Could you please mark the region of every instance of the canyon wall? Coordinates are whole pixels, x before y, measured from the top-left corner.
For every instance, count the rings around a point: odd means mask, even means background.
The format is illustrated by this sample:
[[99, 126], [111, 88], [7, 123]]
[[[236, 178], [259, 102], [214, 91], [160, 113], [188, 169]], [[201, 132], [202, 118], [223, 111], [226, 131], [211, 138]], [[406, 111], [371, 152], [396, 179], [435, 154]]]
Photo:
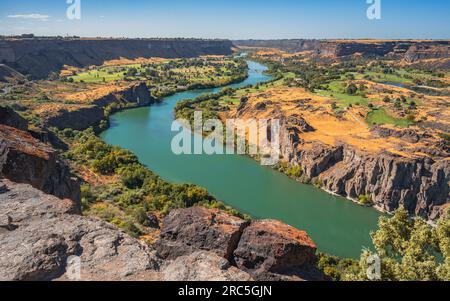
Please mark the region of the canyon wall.
[[0, 118], [0, 178], [6, 178], [18, 183], [22, 183], [29, 184], [38, 189], [62, 199], [65, 198], [73, 201], [79, 212], [81, 212], [80, 197], [80, 186], [77, 178], [73, 176], [68, 165], [64, 161], [60, 159], [56, 150], [49, 146], [32, 137], [30, 133], [26, 132], [26, 121], [11, 110], [0, 107], [0, 116], [8, 118]]
[[284, 159], [292, 165], [301, 165], [303, 181], [311, 181], [325, 190], [356, 200], [363, 196], [368, 196], [378, 209], [389, 212], [403, 206], [413, 215], [420, 216], [434, 221], [439, 218], [444, 208], [450, 201], [450, 165], [447, 158], [432, 158], [413, 159], [401, 157], [390, 153], [367, 153], [344, 144], [336, 146], [325, 145], [319, 141], [306, 144], [299, 135], [301, 131], [288, 122], [284, 122], [282, 127], [281, 146], [281, 153]]
[[43, 121], [46, 127], [55, 127], [62, 130], [63, 129], [68, 128], [81, 131], [93, 126], [98, 125], [101, 121], [106, 119], [105, 108], [109, 105], [115, 103], [127, 107], [127, 108], [145, 106], [155, 103], [155, 99], [151, 95], [147, 85], [143, 82], [139, 83], [133, 84], [118, 91], [113, 92], [95, 99], [91, 99], [92, 104], [88, 105], [80, 104], [67, 105], [59, 107], [55, 106], [51, 111], [44, 111], [39, 114]]
[[239, 47], [274, 48], [289, 52], [313, 51], [316, 55], [321, 55], [339, 57], [343, 57], [358, 54], [369, 57], [393, 55], [402, 58], [411, 63], [419, 60], [428, 59], [450, 58], [450, 41], [412, 41], [408, 40], [400, 41], [365, 41], [351, 40], [347, 41], [333, 40], [300, 40], [244, 40], [234, 41], [234, 44]]
[[50, 73], [61, 70], [65, 64], [76, 67], [85, 67], [91, 65], [100, 65], [106, 61], [123, 57], [131, 59], [142, 57], [146, 58], [151, 57], [173, 58], [194, 57], [202, 55], [231, 55], [233, 45], [230, 41], [222, 40], [168, 39], [59, 39], [36, 39], [6, 39], [0, 40], [0, 63], [8, 66], [25, 75], [29, 75], [34, 79], [40, 79], [47, 78]]

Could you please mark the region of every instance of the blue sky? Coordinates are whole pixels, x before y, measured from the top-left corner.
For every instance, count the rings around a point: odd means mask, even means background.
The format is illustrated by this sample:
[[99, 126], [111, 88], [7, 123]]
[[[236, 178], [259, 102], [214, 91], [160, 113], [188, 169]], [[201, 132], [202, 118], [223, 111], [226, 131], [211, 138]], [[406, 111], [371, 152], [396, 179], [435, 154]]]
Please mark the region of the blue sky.
[[303, 38], [409, 38], [450, 39], [450, 0], [381, 0], [382, 16], [381, 20], [369, 20], [366, 15], [367, 0], [207, 0], [81, 0], [81, 20], [69, 20], [66, 16], [67, 5], [66, 0], [0, 0], [0, 34], [34, 33], [40, 35], [67, 35], [117, 37], [189, 37], [238, 39]]

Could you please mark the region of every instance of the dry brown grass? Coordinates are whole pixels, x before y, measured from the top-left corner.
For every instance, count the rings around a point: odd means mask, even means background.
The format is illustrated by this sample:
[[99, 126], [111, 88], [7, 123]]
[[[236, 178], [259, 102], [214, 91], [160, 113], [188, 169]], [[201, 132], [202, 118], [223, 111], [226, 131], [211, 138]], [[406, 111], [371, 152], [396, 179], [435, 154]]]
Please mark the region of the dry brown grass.
[[[249, 94], [249, 104], [246, 106], [251, 108], [246, 109], [239, 114], [236, 111], [236, 107], [229, 113], [228, 117], [237, 117], [246, 119], [255, 118], [275, 118], [280, 114], [286, 117], [294, 115], [299, 115], [310, 125], [317, 130], [313, 132], [305, 133], [301, 133], [300, 137], [306, 144], [316, 142], [320, 142], [325, 144], [334, 146], [342, 144], [346, 144], [366, 152], [374, 153], [378, 153], [387, 151], [400, 156], [409, 158], [416, 157], [421, 157], [426, 155], [415, 150], [426, 145], [421, 142], [417, 143], [409, 142], [403, 139], [392, 137], [381, 138], [373, 133], [365, 120], [370, 109], [359, 106], [355, 106], [338, 115], [332, 110], [331, 106], [332, 100], [327, 97], [323, 97], [312, 94], [300, 88], [275, 87], [261, 93]], [[430, 99], [430, 106], [426, 106], [418, 111], [418, 116], [427, 115], [427, 109], [436, 108]], [[271, 101], [264, 110], [253, 109], [257, 103]]]

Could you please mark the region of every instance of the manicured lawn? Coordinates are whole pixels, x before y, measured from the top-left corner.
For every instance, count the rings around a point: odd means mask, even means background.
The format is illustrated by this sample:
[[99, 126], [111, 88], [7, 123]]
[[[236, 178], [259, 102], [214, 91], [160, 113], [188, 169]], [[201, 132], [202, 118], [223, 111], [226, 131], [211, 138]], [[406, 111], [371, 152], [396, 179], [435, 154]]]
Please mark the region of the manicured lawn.
[[406, 119], [401, 119], [390, 116], [384, 109], [378, 108], [380, 109], [375, 109], [370, 112], [367, 117], [367, 121], [370, 125], [385, 124], [390, 124], [395, 125], [401, 127], [407, 127], [415, 123], [411, 121]]

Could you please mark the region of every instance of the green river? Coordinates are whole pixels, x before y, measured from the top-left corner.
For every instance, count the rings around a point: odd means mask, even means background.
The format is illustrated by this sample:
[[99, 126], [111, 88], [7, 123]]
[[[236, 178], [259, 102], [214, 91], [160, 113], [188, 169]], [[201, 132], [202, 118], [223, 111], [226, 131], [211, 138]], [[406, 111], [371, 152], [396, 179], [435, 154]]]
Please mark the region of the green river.
[[[361, 207], [344, 198], [331, 195], [311, 185], [304, 185], [290, 179], [284, 175], [264, 166], [250, 158], [238, 155], [174, 155], [171, 150], [171, 140], [178, 133], [171, 131], [174, 113], [174, 107], [178, 101], [194, 98], [203, 93], [219, 92], [220, 88], [182, 92], [165, 98], [162, 103], [147, 107], [127, 110], [113, 115], [111, 119], [111, 127], [101, 135], [105, 142], [130, 150], [135, 153], [143, 164], [167, 181], [174, 183], [193, 183], [205, 188], [218, 199], [235, 208], [256, 218], [266, 218], [277, 219], [307, 232], [317, 244], [320, 251], [339, 256], [358, 258], [363, 247], [371, 247], [369, 233], [377, 228], [377, 220], [381, 214], [372, 208]], [[230, 86], [241, 87], [271, 80], [270, 76], [263, 74], [268, 69], [260, 64], [249, 61], [249, 76], [245, 81]]]

